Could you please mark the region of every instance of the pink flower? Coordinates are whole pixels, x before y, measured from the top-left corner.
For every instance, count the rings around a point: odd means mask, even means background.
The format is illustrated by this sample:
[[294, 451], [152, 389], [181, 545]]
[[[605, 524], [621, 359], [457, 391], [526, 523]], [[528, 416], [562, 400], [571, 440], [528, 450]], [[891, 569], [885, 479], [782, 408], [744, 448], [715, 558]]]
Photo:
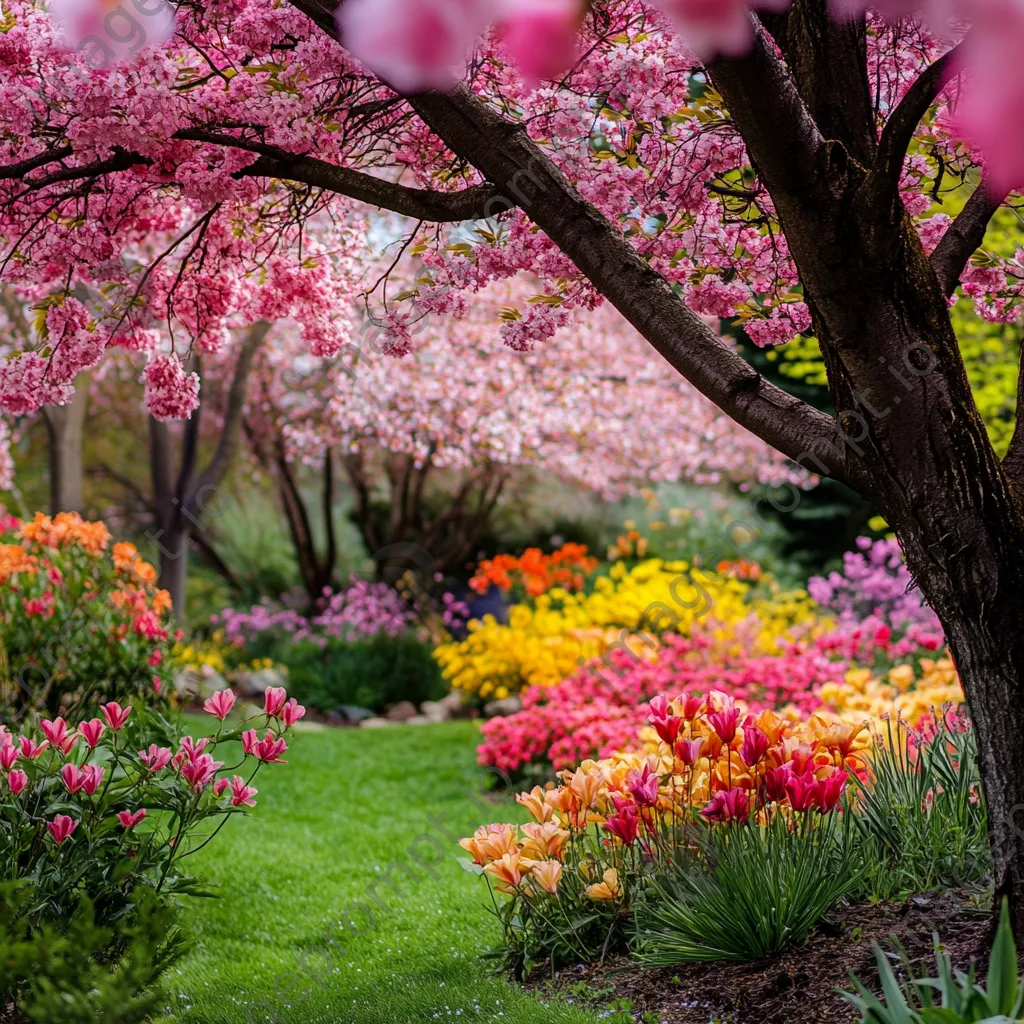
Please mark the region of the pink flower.
[[223, 766], [223, 762], [213, 760], [211, 755], [203, 753], [193, 760], [188, 761], [181, 766], [181, 773], [195, 792], [201, 791], [207, 784], [211, 782], [217, 771]]
[[23, 791], [28, 782], [28, 776], [25, 772], [18, 769], [10, 770], [8, 777], [8, 784], [12, 795], [16, 796]]
[[279, 755], [287, 749], [287, 744], [284, 739], [276, 738], [271, 730], [267, 730], [263, 739], [258, 741], [252, 746], [251, 753], [260, 760], [266, 762], [277, 762], [284, 763]]
[[117, 816], [120, 823], [125, 829], [130, 829], [135, 827], [147, 816], [147, 812], [145, 808], [141, 808], [133, 813], [126, 810], [118, 812]]
[[344, 45], [354, 56], [401, 93], [412, 93], [429, 87], [448, 88], [464, 70], [471, 45], [497, 12], [495, 0], [348, 0], [338, 8], [337, 21]]
[[131, 712], [132, 706], [122, 709], [117, 702], [113, 701], [101, 706], [101, 711], [108, 724], [112, 730], [118, 731], [123, 727]]
[[214, 781], [212, 788], [214, 795], [219, 798], [229, 786], [229, 780], [222, 777]]
[[242, 733], [242, 738], [243, 749], [246, 754], [252, 754], [259, 740], [258, 733], [253, 728]]
[[818, 790], [815, 799], [816, 805], [822, 814], [826, 814], [836, 807], [846, 786], [848, 777], [845, 771], [837, 769], [830, 775], [817, 783]]
[[662, 741], [671, 746], [675, 741], [683, 724], [683, 719], [673, 715], [670, 710], [670, 706], [667, 696], [663, 694], [652, 699], [650, 703], [651, 714], [648, 720], [654, 727]]
[[204, 751], [209, 742], [208, 738], [201, 738], [197, 743], [189, 736], [185, 736], [180, 741], [180, 745], [189, 761], [195, 761], [200, 754]]
[[78, 826], [78, 822], [66, 815], [58, 814], [52, 821], [47, 823], [47, 828], [57, 845], [60, 846], [65, 840], [69, 838]]
[[642, 773], [632, 769], [627, 776], [627, 788], [639, 804], [645, 806], [655, 806], [658, 800], [659, 777], [651, 768], [649, 764], [645, 764]]
[[753, 716], [749, 716], [743, 728], [743, 742], [740, 749], [740, 756], [743, 762], [749, 767], [754, 767], [766, 753], [770, 745], [770, 739], [754, 722]]
[[232, 791], [231, 804], [236, 807], [244, 805], [255, 806], [255, 802], [252, 798], [258, 793], [258, 789], [248, 786], [240, 776], [234, 774], [231, 784]]
[[746, 820], [749, 816], [749, 802], [747, 790], [739, 788], [718, 792], [711, 801], [700, 813], [708, 820], [726, 822], [736, 820]]
[[583, 11], [579, 0], [518, 0], [502, 23], [502, 43], [528, 83], [535, 84], [542, 80], [556, 78], [576, 61], [578, 54], [577, 36]]
[[636, 805], [625, 805], [619, 809], [617, 814], [609, 818], [601, 826], [620, 839], [622, 843], [628, 846], [635, 842], [638, 836], [640, 824]]
[[730, 745], [736, 734], [739, 715], [739, 709], [734, 706], [706, 715], [708, 722], [725, 745]]
[[230, 713], [236, 701], [236, 694], [229, 688], [217, 692], [204, 702], [204, 710], [223, 721]]
[[147, 751], [139, 751], [138, 754], [140, 759], [152, 774], [164, 768], [170, 761], [172, 757], [172, 753], [170, 749], [157, 747], [157, 744], [151, 744]]
[[792, 774], [785, 784], [786, 791], [791, 805], [795, 811], [803, 813], [808, 811], [817, 803], [819, 796], [819, 785], [812, 771], [808, 771], [800, 775]]
[[81, 724], [79, 727], [79, 731], [89, 747], [93, 749], [96, 747], [105, 729], [103, 722], [99, 718], [94, 718], [89, 721]]
[[146, 367], [143, 373], [145, 383], [144, 394], [147, 409], [157, 420], [178, 419], [189, 419], [199, 403], [200, 380], [197, 373], [187, 373], [181, 361], [175, 355], [161, 355], [153, 358]]
[[[708, 60], [717, 54], [740, 55], [750, 47], [753, 36], [749, 0], [653, 0], [654, 5], [664, 11], [674, 22], [687, 46], [702, 60]], [[781, 10], [789, 6], [790, 0], [758, 0], [757, 6], [764, 9]]]
[[82, 789], [88, 795], [94, 795], [102, 780], [105, 774], [105, 769], [94, 764], [88, 764], [83, 767], [82, 775], [83, 773]]
[[291, 727], [299, 720], [305, 716], [306, 710], [303, 706], [298, 704], [295, 698], [290, 698], [281, 710], [280, 717], [286, 727]]
[[78, 792], [83, 786], [85, 782], [85, 776], [79, 767], [72, 763], [66, 763], [60, 770], [60, 775], [69, 793], [74, 794]]
[[18, 758], [19, 752], [13, 743], [8, 743], [0, 747], [0, 767], [8, 771]]
[[49, 748], [49, 743], [45, 742], [41, 744], [37, 744], [27, 737], [22, 737], [19, 744], [21, 755], [28, 759], [33, 759], [37, 758]]
[[43, 616], [48, 617], [52, 616], [54, 611], [53, 604], [53, 596], [52, 592], [48, 591], [40, 598], [23, 599], [22, 603], [26, 614], [30, 616]]
[[787, 762], [779, 767], [768, 769], [765, 775], [765, 786], [768, 799], [774, 802], [781, 802], [787, 798], [786, 784], [793, 775], [792, 763]]
[[265, 694], [264, 713], [271, 717], [278, 717], [283, 709], [287, 699], [287, 693], [285, 689], [280, 687], [266, 687]]
[[701, 756], [701, 752], [703, 748], [703, 740], [699, 738], [695, 739], [680, 739], [676, 741], [675, 748], [676, 756], [688, 767], [692, 768]]
[[46, 720], [40, 721], [40, 727], [50, 744], [56, 747], [60, 746], [67, 736], [68, 728], [66, 721], [62, 717], [58, 717], [55, 721]]

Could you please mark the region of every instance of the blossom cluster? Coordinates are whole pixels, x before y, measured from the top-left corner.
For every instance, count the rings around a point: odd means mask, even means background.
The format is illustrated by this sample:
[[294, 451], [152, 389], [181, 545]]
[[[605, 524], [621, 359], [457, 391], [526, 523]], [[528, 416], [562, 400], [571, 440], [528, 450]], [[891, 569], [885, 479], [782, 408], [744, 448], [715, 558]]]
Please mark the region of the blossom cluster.
[[339, 591], [324, 588], [317, 612], [308, 616], [287, 605], [274, 606], [268, 599], [254, 605], [246, 612], [227, 608], [212, 620], [221, 624], [228, 642], [239, 645], [253, 641], [262, 633], [269, 631], [285, 633], [297, 641], [308, 639], [325, 644], [328, 637], [349, 640], [368, 638], [381, 633], [391, 636], [399, 636], [407, 630], [412, 620], [412, 614], [395, 589], [382, 582], [368, 582], [352, 576], [348, 587]]
[[583, 589], [587, 575], [597, 568], [599, 560], [589, 555], [585, 545], [569, 543], [546, 555], [538, 548], [529, 548], [520, 556], [503, 554], [481, 561], [468, 585], [479, 594], [484, 594], [494, 585], [505, 595], [514, 589], [520, 590], [530, 597], [537, 597], [557, 586], [568, 591], [579, 591]]
[[551, 686], [575, 673], [579, 666], [611, 649], [628, 648], [640, 659], [656, 657], [659, 635], [668, 632], [686, 634], [707, 615], [720, 627], [745, 624], [736, 631], [734, 646], [748, 654], [775, 654], [813, 621], [813, 604], [805, 593], [773, 593], [768, 600], [754, 601], [766, 593], [755, 580], [739, 578], [731, 571], [693, 571], [688, 561], [649, 559], [630, 567], [620, 561], [592, 580], [589, 593], [570, 593], [560, 586], [510, 610], [507, 625], [490, 616], [470, 622], [466, 640], [440, 645], [434, 652], [446, 678], [456, 689], [483, 698], [517, 693], [529, 686]]

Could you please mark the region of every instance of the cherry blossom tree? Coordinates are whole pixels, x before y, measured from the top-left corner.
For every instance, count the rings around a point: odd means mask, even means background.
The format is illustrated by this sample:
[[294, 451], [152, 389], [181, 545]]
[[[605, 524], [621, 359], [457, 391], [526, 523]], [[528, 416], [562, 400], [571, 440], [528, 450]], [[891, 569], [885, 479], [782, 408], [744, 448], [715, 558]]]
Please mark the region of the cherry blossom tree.
[[[1015, 127], [1024, 91], [1024, 10], [1013, 0], [879, 0], [876, 13], [859, 1], [607, 0], [506, 5], [500, 0], [290, 0], [199, 0], [178, 6], [175, 35], [160, 29], [145, 46], [143, 0], [122, 46], [86, 36], [71, 54], [49, 15], [29, 0], [10, 0], [0, 41], [0, 235], [6, 242], [0, 273], [18, 286], [53, 298], [41, 349], [19, 354], [0, 369], [0, 407], [10, 412], [68, 399], [71, 380], [116, 344], [154, 352], [150, 391], [162, 414], [185, 415], [196, 400], [182, 357], [226, 344], [225, 323], [297, 316], [313, 354], [330, 357], [358, 341], [341, 330], [353, 295], [337, 228], [350, 227], [368, 204], [408, 217], [409, 250], [423, 260], [423, 276], [384, 313], [374, 352], [406, 357], [417, 347], [413, 326], [424, 311], [442, 312], [498, 280], [533, 274], [544, 297], [494, 327], [518, 352], [548, 346], [561, 325], [549, 311], [587, 311], [605, 300], [680, 374], [728, 415], [807, 470], [840, 479], [874, 502], [900, 537], [911, 570], [945, 628], [980, 738], [982, 775], [991, 818], [997, 892], [1012, 896], [1017, 926], [1024, 927], [1024, 833], [1012, 821], [1024, 798], [1024, 731], [1010, 710], [1024, 706], [1024, 427], [1019, 422], [1004, 459], [996, 457], [971, 395], [947, 306], [959, 281], [995, 319], [1016, 317], [1024, 257], [984, 251], [985, 225], [1024, 177], [1024, 134]], [[766, 346], [812, 331], [821, 347], [837, 416], [826, 415], [772, 386], [709, 328], [702, 315], [740, 318], [750, 339]], [[113, 297], [103, 317], [84, 317], [71, 294], [80, 282]], [[966, 188], [971, 196], [954, 217], [943, 211], [943, 199]], [[173, 351], [159, 350], [153, 319], [164, 321]]]
[[[523, 471], [550, 474], [612, 499], [651, 482], [809, 484], [812, 478], [723, 414], [690, 385], [610, 307], [570, 312], [537, 291], [537, 281], [517, 280], [491, 285], [466, 308], [427, 314], [410, 327], [411, 353], [399, 360], [351, 350], [332, 360], [313, 359], [293, 324], [281, 323], [260, 353], [244, 421], [251, 452], [277, 483], [306, 588], [314, 600], [331, 581], [336, 547], [330, 513], [336, 473], [344, 474], [354, 499], [353, 518], [370, 553], [412, 540], [430, 552], [438, 572], [459, 569], [476, 551], [508, 486]], [[504, 323], [506, 340], [523, 322], [517, 311], [536, 307], [558, 327], [554, 336], [526, 353], [505, 346], [494, 324]], [[317, 467], [326, 533], [324, 551], [318, 554], [306, 502], [295, 474], [301, 461]], [[391, 274], [391, 283], [412, 286], [424, 268], [414, 261]], [[382, 303], [373, 316], [387, 332]], [[366, 312], [362, 303], [352, 311], [353, 324]]]

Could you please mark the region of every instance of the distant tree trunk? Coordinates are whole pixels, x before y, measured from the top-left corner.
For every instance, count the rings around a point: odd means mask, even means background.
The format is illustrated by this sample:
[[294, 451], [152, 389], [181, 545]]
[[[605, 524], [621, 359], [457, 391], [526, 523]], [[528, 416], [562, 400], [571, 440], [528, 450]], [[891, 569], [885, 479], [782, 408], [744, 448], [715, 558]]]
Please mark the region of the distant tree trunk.
[[203, 472], [197, 472], [200, 414], [198, 408], [185, 426], [176, 477], [174, 471], [173, 439], [167, 424], [150, 417], [149, 424], [152, 501], [148, 503], [156, 527], [146, 535], [156, 544], [160, 554], [159, 584], [170, 593], [175, 617], [185, 621], [186, 593], [189, 552], [195, 531], [205, 534], [207, 527], [203, 520], [211, 515], [211, 507], [223, 507], [224, 502], [216, 496], [237, 452], [248, 380], [256, 353], [270, 330], [270, 324], [262, 320], [250, 328], [241, 348], [225, 403], [222, 427], [215, 452]]
[[82, 373], [76, 380], [74, 397], [67, 406], [44, 406], [43, 411], [49, 438], [50, 512], [54, 515], [60, 512], [84, 512], [84, 480], [83, 455], [84, 427], [89, 398], [89, 373]]

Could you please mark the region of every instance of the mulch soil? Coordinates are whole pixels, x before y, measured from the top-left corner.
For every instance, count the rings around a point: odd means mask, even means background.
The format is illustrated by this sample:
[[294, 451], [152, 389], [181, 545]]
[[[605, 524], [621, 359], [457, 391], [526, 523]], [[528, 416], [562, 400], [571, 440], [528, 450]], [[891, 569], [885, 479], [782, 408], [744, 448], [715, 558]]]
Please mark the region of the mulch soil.
[[981, 978], [987, 968], [986, 953], [991, 936], [988, 900], [980, 900], [978, 894], [957, 890], [913, 897], [901, 903], [861, 904], [837, 909], [805, 944], [772, 958], [746, 963], [719, 962], [683, 965], [673, 968], [641, 969], [625, 956], [610, 957], [603, 965], [566, 967], [551, 978], [550, 969], [536, 968], [526, 987], [597, 1008], [627, 999], [637, 1021], [647, 1012], [664, 1024], [709, 1024], [710, 1020], [735, 1024], [847, 1024], [859, 1018], [854, 1007], [834, 992], [836, 988], [852, 989], [849, 972], [854, 971], [866, 986], [877, 989], [878, 979], [872, 949], [872, 942], [891, 952], [893, 935], [904, 945], [917, 974], [934, 976], [933, 933], [937, 933], [955, 968], [967, 969], [973, 956], [978, 961]]

